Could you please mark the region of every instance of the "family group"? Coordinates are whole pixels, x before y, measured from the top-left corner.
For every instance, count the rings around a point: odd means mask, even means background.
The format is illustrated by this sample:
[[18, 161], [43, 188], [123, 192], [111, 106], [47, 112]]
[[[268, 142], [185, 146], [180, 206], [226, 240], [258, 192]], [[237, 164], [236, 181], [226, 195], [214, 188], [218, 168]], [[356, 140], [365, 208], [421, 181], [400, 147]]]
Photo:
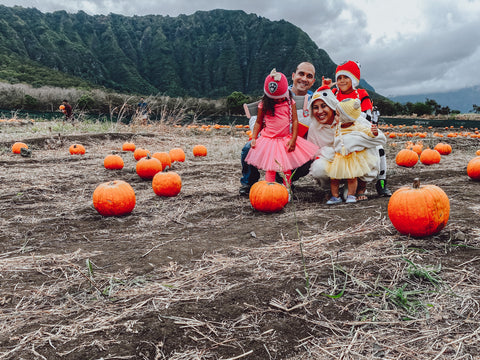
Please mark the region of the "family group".
[[[386, 137], [377, 127], [378, 115], [366, 90], [358, 88], [360, 77], [360, 65], [354, 61], [348, 61], [336, 67], [335, 84], [331, 79], [322, 77], [322, 84], [314, 93], [310, 89], [315, 82], [315, 66], [308, 62], [301, 62], [292, 74], [292, 83], [289, 87], [287, 78], [284, 74], [273, 69], [264, 81], [264, 94], [258, 105], [257, 115], [250, 118], [252, 137], [242, 150], [242, 171], [240, 195], [248, 195], [250, 187], [260, 179], [260, 169], [265, 171], [265, 181], [280, 181], [278, 174], [283, 174], [283, 184], [293, 189], [292, 182], [306, 175], [312, 176], [322, 187], [329, 186], [330, 194], [327, 204], [351, 203], [367, 200], [366, 191], [367, 183], [376, 179], [375, 187], [379, 196], [390, 196], [391, 192], [386, 185], [386, 161], [384, 147], [386, 143]], [[308, 111], [303, 111], [299, 105], [299, 111], [293, 96], [308, 96]], [[340, 194], [340, 186], [342, 182], [346, 183], [345, 194]], [[299, 124], [309, 130], [304, 134], [299, 132]]]

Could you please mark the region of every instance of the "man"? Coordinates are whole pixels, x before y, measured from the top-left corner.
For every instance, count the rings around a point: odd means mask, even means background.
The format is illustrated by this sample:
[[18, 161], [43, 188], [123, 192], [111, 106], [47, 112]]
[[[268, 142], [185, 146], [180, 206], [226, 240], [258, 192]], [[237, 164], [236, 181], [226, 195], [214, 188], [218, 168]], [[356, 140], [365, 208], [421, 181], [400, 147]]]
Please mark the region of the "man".
[[65, 115], [65, 117], [64, 121], [69, 121], [73, 122], [74, 120], [72, 107], [69, 103], [68, 100], [64, 99], [63, 102], [64, 107], [63, 111]]
[[[306, 62], [301, 62], [292, 74], [292, 83], [289, 87], [293, 94], [299, 96], [307, 95], [311, 97], [313, 93], [310, 89], [315, 82], [315, 69], [312, 63]], [[257, 168], [246, 163], [245, 159], [250, 149], [250, 140], [243, 148], [241, 153], [242, 175], [240, 180], [241, 186], [238, 193], [242, 196], [249, 196], [250, 187], [259, 180], [260, 174]], [[299, 174], [295, 173], [291, 180], [297, 179]], [[250, 121], [254, 123], [256, 118], [252, 117]], [[297, 109], [302, 107], [297, 104]]]
[[146, 125], [147, 124], [148, 116], [148, 105], [145, 101], [143, 97], [142, 97], [139, 102], [137, 106], [137, 115], [140, 120], [142, 125]]

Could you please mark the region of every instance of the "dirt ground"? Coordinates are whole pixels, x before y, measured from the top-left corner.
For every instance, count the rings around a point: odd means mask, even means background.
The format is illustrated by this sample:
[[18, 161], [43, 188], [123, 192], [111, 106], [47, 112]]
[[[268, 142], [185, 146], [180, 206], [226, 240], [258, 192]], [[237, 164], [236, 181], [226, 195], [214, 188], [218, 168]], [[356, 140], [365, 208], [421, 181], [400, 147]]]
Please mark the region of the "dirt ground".
[[[294, 198], [280, 213], [266, 214], [254, 211], [247, 198], [239, 197], [240, 151], [248, 137], [237, 130], [204, 131], [161, 126], [133, 131], [128, 128], [106, 133], [38, 134], [23, 131], [0, 142], [0, 359], [427, 359], [478, 359], [480, 328], [480, 245], [479, 206], [480, 184], [466, 176], [466, 165], [480, 147], [480, 139], [465, 137], [435, 139], [432, 129], [423, 141], [425, 146], [447, 141], [454, 150], [437, 165], [402, 168], [395, 165], [395, 155], [405, 144], [406, 138], [390, 139], [386, 149], [389, 166], [388, 183], [392, 190], [411, 185], [414, 178], [441, 187], [450, 199], [451, 210], [448, 224], [438, 235], [415, 239], [398, 233], [387, 218], [388, 198], [378, 198], [372, 183], [368, 188], [369, 200], [355, 204], [325, 205], [326, 193], [308, 176], [296, 182]], [[181, 147], [186, 151], [186, 162], [173, 164], [171, 170], [182, 176], [182, 192], [174, 198], [156, 197], [149, 180], [142, 180], [135, 172], [133, 153], [120, 151], [122, 143], [128, 140], [152, 152]], [[129, 182], [136, 192], [136, 207], [130, 215], [122, 217], [101, 217], [92, 205], [92, 193], [99, 184], [116, 178]], [[124, 170], [114, 171], [104, 169], [103, 158], [110, 153], [119, 153], [125, 161]], [[9, 148], [14, 141], [24, 141], [32, 150], [31, 158], [12, 154]], [[67, 148], [74, 143], [82, 143], [88, 151], [83, 157], [70, 155]], [[191, 150], [196, 143], [208, 146], [208, 157], [194, 158]]]

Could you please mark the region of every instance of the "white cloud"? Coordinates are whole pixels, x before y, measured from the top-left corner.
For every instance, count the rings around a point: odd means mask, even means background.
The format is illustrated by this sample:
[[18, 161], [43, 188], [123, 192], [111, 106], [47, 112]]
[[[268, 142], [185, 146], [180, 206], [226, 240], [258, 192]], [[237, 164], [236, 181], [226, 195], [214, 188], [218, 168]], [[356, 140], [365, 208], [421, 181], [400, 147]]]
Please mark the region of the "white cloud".
[[380, 93], [386, 95], [411, 94], [453, 90], [468, 86], [480, 85], [480, 77], [476, 75], [480, 53], [480, 42], [478, 20], [480, 16], [480, 0], [468, 0], [331, 0], [296, 2], [289, 0], [277, 0], [273, 3], [265, 0], [245, 0], [241, 2], [229, 0], [127, 0], [83, 0], [64, 2], [57, 0], [14, 0], [0, 2], [7, 6], [35, 7], [43, 12], [62, 10], [74, 13], [82, 10], [92, 15], [114, 13], [128, 16], [154, 14], [176, 16], [180, 14], [191, 14], [198, 10], [224, 9], [241, 10], [274, 20], [286, 20], [301, 28], [337, 63], [350, 59], [358, 60], [362, 65], [362, 76]]

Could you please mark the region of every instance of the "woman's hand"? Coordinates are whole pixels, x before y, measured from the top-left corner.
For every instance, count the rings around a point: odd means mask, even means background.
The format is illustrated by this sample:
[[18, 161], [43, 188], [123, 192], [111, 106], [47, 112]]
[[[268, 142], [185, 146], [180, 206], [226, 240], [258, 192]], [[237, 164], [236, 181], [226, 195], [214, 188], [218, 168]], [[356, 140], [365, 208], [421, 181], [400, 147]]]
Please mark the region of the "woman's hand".
[[252, 138], [251, 143], [251, 148], [255, 148], [256, 144], [256, 139], [254, 138]]

